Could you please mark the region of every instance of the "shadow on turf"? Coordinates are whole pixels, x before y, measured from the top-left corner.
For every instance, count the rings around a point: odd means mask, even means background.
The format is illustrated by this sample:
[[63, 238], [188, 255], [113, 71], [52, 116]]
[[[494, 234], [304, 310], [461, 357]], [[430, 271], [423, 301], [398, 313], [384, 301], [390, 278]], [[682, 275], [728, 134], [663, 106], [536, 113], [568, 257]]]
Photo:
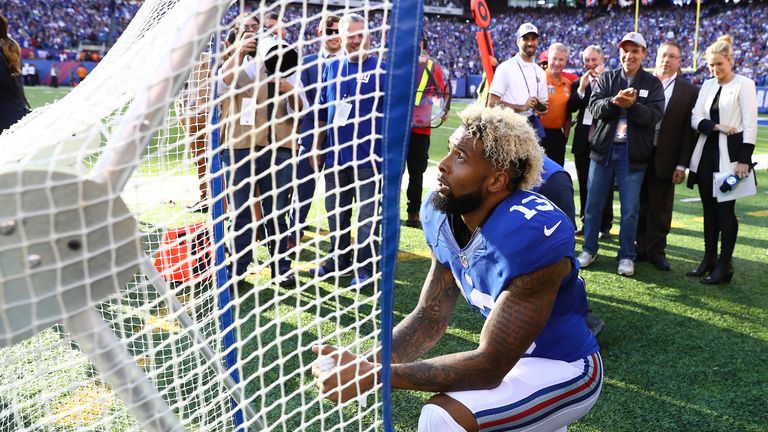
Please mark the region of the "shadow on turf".
[[768, 401], [768, 395], [764, 390], [768, 384], [765, 374], [759, 373], [768, 361], [768, 347], [764, 339], [728, 329], [716, 319], [719, 313], [750, 322], [751, 318], [712, 309], [695, 296], [683, 296], [678, 299], [687, 309], [676, 313], [636, 301], [600, 293], [590, 293], [590, 300], [597, 313], [609, 324], [600, 336], [606, 381], [601, 398], [585, 423], [592, 430], [632, 430], [761, 431], [768, 420], [764, 407]]

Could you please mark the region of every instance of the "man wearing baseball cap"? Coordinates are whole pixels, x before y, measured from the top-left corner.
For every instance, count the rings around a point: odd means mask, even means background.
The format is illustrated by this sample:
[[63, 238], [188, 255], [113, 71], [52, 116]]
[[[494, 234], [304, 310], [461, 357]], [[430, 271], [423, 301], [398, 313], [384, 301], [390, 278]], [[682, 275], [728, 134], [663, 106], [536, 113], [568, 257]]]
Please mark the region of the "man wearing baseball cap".
[[519, 52], [511, 58], [501, 63], [496, 70], [489, 91], [488, 105], [492, 107], [498, 105], [511, 108], [522, 115], [526, 116], [540, 138], [544, 138], [544, 130], [539, 116], [547, 111], [548, 99], [546, 75], [543, 69], [535, 63], [538, 46], [538, 29], [531, 23], [523, 23], [518, 29], [516, 35]]
[[621, 207], [619, 260], [618, 273], [625, 276], [633, 276], [636, 256], [635, 243], [639, 211], [640, 193], [646, 169], [652, 157], [655, 126], [663, 117], [665, 99], [662, 85], [658, 78], [642, 69], [642, 64], [647, 54], [645, 37], [636, 32], [630, 32], [623, 37], [619, 44], [621, 68], [603, 73], [599, 78], [591, 96], [588, 108], [597, 123], [591, 142], [590, 165], [584, 227], [584, 245], [578, 259], [583, 269], [597, 259], [599, 233], [604, 203], [614, 184], [618, 184]]

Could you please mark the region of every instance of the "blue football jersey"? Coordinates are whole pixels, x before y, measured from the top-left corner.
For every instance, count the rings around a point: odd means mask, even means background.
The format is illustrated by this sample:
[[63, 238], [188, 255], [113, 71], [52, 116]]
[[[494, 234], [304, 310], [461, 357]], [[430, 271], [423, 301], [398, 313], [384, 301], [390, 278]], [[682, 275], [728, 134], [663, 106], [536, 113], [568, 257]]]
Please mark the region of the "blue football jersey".
[[422, 224], [427, 242], [437, 260], [451, 270], [466, 300], [486, 318], [501, 293], [515, 277], [531, 273], [554, 263], [567, 256], [574, 267], [560, 286], [549, 320], [535, 341], [526, 352], [526, 356], [549, 358], [571, 362], [600, 350], [598, 344], [586, 325], [587, 303], [584, 282], [578, 275], [578, 264], [574, 257], [575, 240], [573, 228], [566, 215], [544, 197], [533, 192], [518, 190], [501, 202], [464, 248], [460, 248], [452, 231], [450, 222], [445, 214], [434, 209], [429, 198], [424, 201], [421, 212]]

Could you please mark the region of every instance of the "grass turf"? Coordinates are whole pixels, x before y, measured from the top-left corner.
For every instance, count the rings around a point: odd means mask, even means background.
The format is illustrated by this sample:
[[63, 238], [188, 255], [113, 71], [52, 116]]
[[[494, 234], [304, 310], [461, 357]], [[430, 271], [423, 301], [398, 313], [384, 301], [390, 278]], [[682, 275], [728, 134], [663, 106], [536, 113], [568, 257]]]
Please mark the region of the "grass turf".
[[[768, 196], [764, 191], [737, 204], [740, 228], [734, 263], [736, 274], [731, 284], [711, 287], [685, 276], [684, 272], [696, 265], [702, 254], [702, 223], [700, 203], [682, 199], [695, 197], [697, 193], [680, 186], [677, 191], [672, 233], [669, 238], [668, 254], [673, 268], [669, 273], [658, 272], [646, 263], [638, 263], [634, 279], [617, 276], [614, 258], [619, 239], [601, 242], [600, 260], [582, 274], [586, 282], [592, 309], [608, 323], [599, 339], [605, 366], [605, 380], [602, 395], [594, 409], [583, 419], [569, 428], [571, 432], [587, 431], [686, 430], [711, 431], [764, 431], [768, 426], [768, 374], [763, 372], [768, 361], [768, 301], [766, 295], [768, 268]], [[429, 265], [428, 251], [420, 230], [402, 227], [400, 243], [401, 254], [395, 277], [395, 320], [399, 321], [413, 308]], [[478, 315], [460, 301], [446, 336], [427, 356], [431, 356], [475, 348], [482, 323]], [[397, 431], [415, 431], [420, 405], [429, 397], [426, 393], [395, 391], [393, 399], [394, 422]], [[454, 111], [445, 126], [434, 133], [429, 157], [436, 161], [445, 153], [447, 137], [458, 122]], [[761, 126], [755, 154], [768, 153], [768, 130]], [[324, 407], [312, 406], [309, 411], [328, 411], [332, 407], [326, 403]], [[334, 291], [335, 285], [321, 284], [320, 291]], [[319, 199], [313, 209], [317, 216], [323, 207]], [[245, 366], [245, 374], [253, 373], [253, 366]], [[27, 89], [33, 101], [34, 89]], [[275, 314], [285, 311], [277, 308]]]

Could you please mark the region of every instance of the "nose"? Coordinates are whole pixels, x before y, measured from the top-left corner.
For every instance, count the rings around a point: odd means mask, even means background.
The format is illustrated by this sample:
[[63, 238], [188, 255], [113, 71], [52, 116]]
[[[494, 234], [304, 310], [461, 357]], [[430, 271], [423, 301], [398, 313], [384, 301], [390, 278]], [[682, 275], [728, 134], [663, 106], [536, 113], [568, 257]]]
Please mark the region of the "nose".
[[447, 172], [447, 161], [450, 156], [450, 153], [444, 157], [439, 161], [438, 165], [438, 169], [441, 174], [446, 174]]

